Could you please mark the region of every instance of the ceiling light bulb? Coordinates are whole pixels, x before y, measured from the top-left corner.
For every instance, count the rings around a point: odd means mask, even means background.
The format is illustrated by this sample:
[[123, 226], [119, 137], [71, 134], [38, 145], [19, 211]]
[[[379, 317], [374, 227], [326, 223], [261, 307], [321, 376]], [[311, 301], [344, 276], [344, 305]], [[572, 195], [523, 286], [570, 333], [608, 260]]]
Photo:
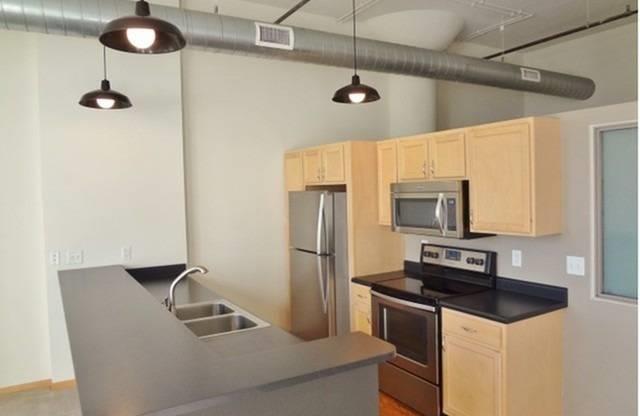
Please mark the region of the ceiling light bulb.
[[126, 31], [126, 35], [129, 42], [134, 46], [139, 49], [146, 49], [152, 46], [156, 39], [156, 34], [155, 30], [147, 28], [128, 28]]
[[110, 98], [98, 98], [97, 101], [98, 106], [103, 109], [111, 109], [115, 104], [115, 100]]
[[362, 103], [364, 100], [367, 94], [359, 92], [357, 93], [351, 93], [349, 94], [349, 98], [352, 103]]

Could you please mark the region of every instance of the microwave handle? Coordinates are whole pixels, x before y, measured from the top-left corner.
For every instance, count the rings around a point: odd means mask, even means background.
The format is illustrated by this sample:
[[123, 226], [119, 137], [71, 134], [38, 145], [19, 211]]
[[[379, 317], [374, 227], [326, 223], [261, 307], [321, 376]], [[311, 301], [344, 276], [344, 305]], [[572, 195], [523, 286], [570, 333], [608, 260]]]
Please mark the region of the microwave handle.
[[443, 236], [446, 234], [445, 231], [446, 230], [444, 225], [443, 218], [443, 212], [446, 208], [447, 207], [443, 205], [444, 199], [444, 195], [443, 193], [439, 193], [436, 205], [435, 214], [440, 230], [440, 231]]

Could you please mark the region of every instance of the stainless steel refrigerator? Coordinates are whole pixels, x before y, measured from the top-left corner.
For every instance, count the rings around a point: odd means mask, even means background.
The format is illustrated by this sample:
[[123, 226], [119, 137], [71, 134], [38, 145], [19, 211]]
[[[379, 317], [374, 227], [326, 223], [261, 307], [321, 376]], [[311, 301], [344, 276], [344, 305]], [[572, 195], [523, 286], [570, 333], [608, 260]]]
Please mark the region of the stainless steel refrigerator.
[[349, 332], [349, 319], [347, 239], [347, 215], [346, 192], [315, 191], [289, 192], [290, 262], [290, 279], [292, 314], [292, 333], [306, 340], [310, 340], [343, 334]]

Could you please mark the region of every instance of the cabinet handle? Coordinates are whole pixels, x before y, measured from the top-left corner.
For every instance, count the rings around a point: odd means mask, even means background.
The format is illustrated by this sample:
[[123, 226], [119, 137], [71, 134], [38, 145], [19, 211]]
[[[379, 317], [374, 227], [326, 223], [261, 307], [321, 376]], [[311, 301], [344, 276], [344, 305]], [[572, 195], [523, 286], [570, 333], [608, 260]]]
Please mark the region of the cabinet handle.
[[435, 164], [434, 160], [431, 160], [430, 165], [430, 172], [433, 176], [435, 173]]
[[322, 173], [321, 168], [318, 168], [317, 171], [317, 178], [320, 182], [322, 178]]
[[422, 172], [423, 176], [427, 177], [426, 176], [427, 163], [425, 160], [423, 163]]
[[462, 326], [461, 328], [465, 331], [469, 333], [477, 333], [477, 330], [472, 328], [470, 328], [466, 326]]
[[470, 224], [473, 224], [473, 210], [470, 210], [469, 214]]

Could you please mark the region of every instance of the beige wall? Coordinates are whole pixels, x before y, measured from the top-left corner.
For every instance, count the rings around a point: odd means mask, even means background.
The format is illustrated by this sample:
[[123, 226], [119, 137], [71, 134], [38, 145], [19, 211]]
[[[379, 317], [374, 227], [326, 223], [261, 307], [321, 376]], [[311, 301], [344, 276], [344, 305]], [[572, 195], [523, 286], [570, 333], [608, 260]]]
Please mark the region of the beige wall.
[[0, 43], [3, 59], [0, 69], [2, 88], [0, 96], [0, 187], [2, 194], [0, 201], [0, 332], [2, 339], [0, 343], [0, 388], [49, 378], [50, 371], [46, 279], [44, 265], [44, 249], [41, 188], [40, 183], [40, 146], [38, 132], [38, 109], [36, 36], [19, 33], [1, 33]]
[[[441, 81], [437, 82], [438, 102], [437, 125], [439, 130], [514, 118], [525, 116], [551, 114], [555, 113], [637, 100], [637, 21], [613, 27], [602, 30], [594, 30], [576, 38], [571, 38], [541, 47], [506, 56], [506, 62], [524, 65], [589, 77], [596, 82], [596, 93], [588, 100], [582, 101], [500, 89]], [[450, 51], [470, 56], [482, 57], [497, 51], [472, 44], [455, 44]]]
[[[591, 296], [594, 277], [592, 242], [594, 231], [591, 216], [590, 200], [593, 190], [590, 184], [591, 167], [590, 156], [590, 125], [637, 120], [637, 102], [557, 114], [562, 122], [562, 131], [565, 175], [564, 182], [565, 205], [564, 210], [565, 229], [562, 235], [537, 238], [495, 237], [465, 241], [431, 238], [431, 242], [498, 251], [498, 272], [500, 276], [567, 287], [569, 291], [569, 306], [566, 317], [564, 394], [565, 416], [637, 415], [637, 306], [596, 300]], [[586, 277], [568, 276], [565, 271], [565, 257], [569, 255], [585, 257], [587, 266]], [[421, 237], [406, 236], [406, 259], [418, 261]], [[522, 250], [522, 268], [511, 267], [511, 249]]]

